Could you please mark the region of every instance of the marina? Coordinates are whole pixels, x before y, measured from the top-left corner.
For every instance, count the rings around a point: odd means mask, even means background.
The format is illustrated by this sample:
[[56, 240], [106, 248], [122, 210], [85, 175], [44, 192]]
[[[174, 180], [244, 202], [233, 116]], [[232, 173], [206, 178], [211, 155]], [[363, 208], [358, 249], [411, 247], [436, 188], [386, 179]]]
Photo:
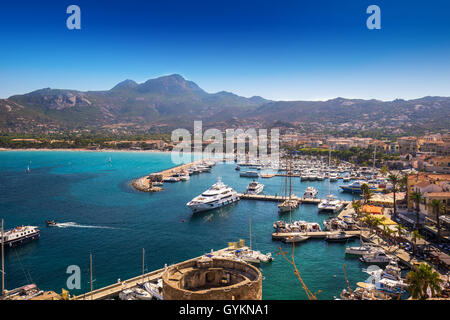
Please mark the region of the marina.
[[[253, 250], [274, 256], [281, 250], [288, 250], [294, 242], [300, 247], [295, 250], [303, 276], [311, 289], [324, 291], [318, 298], [330, 299], [339, 294], [346, 282], [341, 266], [346, 265], [349, 280], [352, 286], [368, 278], [363, 271], [364, 262], [346, 257], [346, 242], [332, 243], [324, 240], [339, 233], [329, 231], [274, 233], [272, 224], [278, 220], [287, 222], [302, 220], [317, 224], [325, 231], [324, 222], [329, 216], [318, 213], [318, 205], [329, 193], [337, 195], [344, 205], [343, 210], [333, 217], [344, 220], [352, 214], [351, 200], [360, 196], [339, 191], [339, 183], [328, 184], [326, 180], [302, 181], [298, 177], [292, 185], [292, 198], [300, 203], [297, 209], [279, 216], [277, 205], [286, 200], [282, 190], [285, 177], [273, 177], [264, 181], [264, 188], [260, 194], [245, 194], [250, 182], [235, 170], [235, 165], [218, 161], [202, 174], [190, 174], [190, 179], [162, 185], [164, 191], [151, 194], [134, 190], [128, 183], [134, 176], [146, 176], [151, 172], [172, 176], [176, 173], [171, 167], [169, 154], [140, 154], [118, 153], [113, 156], [112, 163], [108, 161], [109, 155], [104, 153], [29, 153], [23, 152], [9, 158], [15, 163], [17, 155], [26, 158], [33, 157], [33, 171], [25, 175], [26, 179], [46, 179], [45, 192], [33, 189], [36, 197], [44, 198], [50, 193], [49, 203], [43, 202], [26, 216], [6, 212], [8, 226], [24, 221], [41, 229], [40, 239], [5, 254], [9, 288], [18, 287], [29, 282], [22, 269], [29, 271], [40, 288], [58, 292], [65, 285], [67, 264], [79, 263], [84, 271], [80, 290], [71, 290], [76, 299], [107, 299], [117, 296], [119, 289], [133, 288], [144, 281], [157, 281], [165, 265], [175, 265], [180, 261], [188, 261], [212, 251], [221, 252], [224, 244], [235, 239], [248, 239]], [[263, 299], [306, 299], [305, 293], [297, 289], [298, 284], [294, 274], [286, 274], [286, 262], [278, 258], [269, 263], [261, 263]], [[218, 176], [235, 190], [241, 201], [209, 211], [193, 213], [185, 204], [217, 183]], [[18, 167], [16, 172], [11, 172], [9, 178], [13, 183], [13, 190], [22, 190], [15, 198], [9, 192], [11, 185], [1, 186], [11, 199], [16, 199], [14, 212], [29, 202], [32, 180], [27, 180], [28, 189], [23, 187], [23, 168]], [[367, 242], [374, 242], [374, 235], [368, 230], [346, 230], [344, 234], [353, 240], [351, 246], [357, 247], [360, 238]], [[402, 263], [411, 265], [416, 262], [406, 252], [399, 250], [395, 253]], [[88, 277], [88, 253], [93, 251], [94, 269], [92, 283]], [[294, 195], [303, 195], [308, 186], [317, 189], [316, 198], [303, 198]], [[81, 206], [89, 217], [83, 219], [77, 209], [67, 209], [66, 197], [71, 199], [71, 208]], [[51, 244], [67, 241], [73, 243], [70, 255], [65, 252], [65, 247]], [[240, 258], [252, 263], [256, 257], [242, 254]], [[31, 257], [42, 260], [40, 266], [29, 262]], [[139, 248], [146, 248], [145, 266]], [[53, 219], [50, 227], [43, 227], [49, 218]], [[127, 255], [115, 254], [118, 247]], [[56, 261], [48, 255], [63, 257]], [[191, 163], [179, 170], [191, 169]], [[123, 223], [126, 208], [127, 223]], [[381, 242], [380, 247], [389, 251]], [[49, 162], [55, 166], [46, 167]], [[3, 152], [3, 157], [11, 155]], [[97, 174], [103, 170], [107, 174]], [[64, 185], [72, 187], [60, 189]], [[45, 274], [53, 276], [46, 279]]]

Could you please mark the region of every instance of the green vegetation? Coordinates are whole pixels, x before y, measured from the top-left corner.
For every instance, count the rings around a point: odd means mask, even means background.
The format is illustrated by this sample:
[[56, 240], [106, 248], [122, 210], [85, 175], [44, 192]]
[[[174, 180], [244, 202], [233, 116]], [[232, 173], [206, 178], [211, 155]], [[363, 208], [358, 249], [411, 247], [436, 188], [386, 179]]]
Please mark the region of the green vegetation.
[[[142, 149], [153, 149], [153, 147], [145, 143], [146, 140], [162, 140], [165, 142], [170, 142], [170, 135], [162, 133], [154, 133], [135, 135], [130, 135], [118, 134], [120, 135], [87, 133], [79, 134], [68, 134], [39, 135], [41, 134], [0, 134], [0, 147], [11, 149], [71, 149], [88, 148], [111, 149], [128, 149], [132, 147], [138, 147]], [[142, 143], [133, 144], [127, 141], [142, 141]], [[117, 141], [117, 144], [107, 143], [112, 141]], [[21, 139], [17, 141], [13, 140]]]
[[428, 290], [431, 294], [431, 296], [436, 297], [441, 291], [440, 285], [444, 282], [443, 281], [437, 272], [433, 270], [431, 266], [425, 263], [421, 263], [418, 267], [411, 271], [407, 274], [406, 281], [409, 285], [408, 290], [414, 299], [426, 300], [429, 297]]

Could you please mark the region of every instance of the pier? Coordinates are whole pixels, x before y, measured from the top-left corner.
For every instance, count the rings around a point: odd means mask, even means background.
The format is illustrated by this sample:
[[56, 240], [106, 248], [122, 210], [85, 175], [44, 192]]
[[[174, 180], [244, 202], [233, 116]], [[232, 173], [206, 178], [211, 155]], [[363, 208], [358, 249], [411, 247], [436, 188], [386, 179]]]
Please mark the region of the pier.
[[165, 178], [173, 175], [173, 174], [181, 172], [191, 167], [199, 164], [205, 161], [208, 161], [208, 159], [202, 159], [200, 160], [194, 161], [186, 164], [180, 165], [164, 170], [158, 172], [152, 173], [147, 176], [142, 177], [132, 181], [131, 185], [137, 190], [145, 192], [154, 192], [161, 191], [163, 188], [156, 187], [151, 185], [151, 180], [154, 179], [154, 181], [161, 181]]
[[[286, 196], [277, 195], [273, 195], [251, 194], [253, 195], [243, 193], [237, 195], [243, 200], [254, 200], [265, 201], [278, 202], [282, 202], [286, 200]], [[308, 204], [319, 204], [322, 200], [323, 199], [315, 198], [302, 198], [294, 195], [290, 197], [292, 198], [290, 199], [295, 200], [301, 203]], [[341, 201], [347, 205], [352, 201]]]
[[[272, 239], [275, 240], [281, 240], [285, 238], [293, 237], [298, 236], [307, 236], [311, 238], [319, 238], [317, 239], [326, 238], [328, 235], [337, 234], [341, 231], [319, 231], [317, 232], [301, 232], [279, 233], [273, 233], [272, 235]], [[361, 231], [357, 230], [352, 230], [354, 231], [345, 231], [346, 235], [354, 237], [359, 237]]]

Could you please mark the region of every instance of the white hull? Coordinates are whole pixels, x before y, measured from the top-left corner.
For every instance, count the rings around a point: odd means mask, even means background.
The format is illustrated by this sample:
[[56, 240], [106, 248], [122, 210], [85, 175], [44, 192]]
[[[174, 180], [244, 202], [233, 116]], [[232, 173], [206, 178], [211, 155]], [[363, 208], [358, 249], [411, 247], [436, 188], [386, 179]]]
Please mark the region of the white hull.
[[231, 204], [240, 200], [236, 193], [235, 195], [226, 199], [220, 199], [210, 203], [204, 203], [192, 205], [191, 206], [188, 202], [187, 206], [191, 209], [193, 213], [201, 212], [215, 209]]

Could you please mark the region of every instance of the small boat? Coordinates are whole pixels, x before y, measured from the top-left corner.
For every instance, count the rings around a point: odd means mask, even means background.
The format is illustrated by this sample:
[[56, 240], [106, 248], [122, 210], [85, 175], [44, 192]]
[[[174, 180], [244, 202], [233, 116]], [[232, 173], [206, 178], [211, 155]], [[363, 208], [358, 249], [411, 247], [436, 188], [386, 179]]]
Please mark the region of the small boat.
[[313, 187], [307, 187], [304, 193], [303, 198], [310, 199], [311, 199], [315, 198], [318, 193], [317, 189], [316, 189]]
[[328, 234], [326, 238], [325, 237], [325, 241], [330, 242], [345, 242], [352, 238], [352, 236], [351, 235], [347, 235], [345, 231], [342, 231], [336, 234]]
[[48, 227], [49, 226], [56, 226], [57, 224], [55, 221], [51, 220], [47, 220], [45, 221]]
[[236, 171], [240, 171], [240, 166], [238, 165], [236, 165], [235, 169]]
[[296, 236], [292, 236], [284, 238], [283, 238], [282, 242], [287, 243], [296, 243], [303, 242], [309, 239], [310, 238], [309, 236], [297, 235]]
[[162, 279], [158, 279], [157, 283], [150, 282], [146, 282], [144, 285], [145, 290], [151, 294], [155, 299], [159, 300], [163, 300], [162, 292], [163, 282], [162, 284]]
[[368, 245], [361, 245], [363, 246], [355, 247], [347, 247], [345, 250], [346, 254], [351, 255], [365, 255], [370, 254], [374, 252], [374, 248], [372, 246]]
[[259, 173], [256, 171], [245, 171], [240, 173], [240, 177], [248, 177], [257, 178], [259, 177]]
[[264, 188], [264, 185], [255, 181], [252, 181], [248, 186], [246, 192], [246, 194], [252, 195], [256, 195], [262, 192]]
[[385, 254], [385, 252], [379, 250], [373, 253], [363, 255], [360, 259], [362, 262], [369, 263], [378, 263], [382, 264], [385, 263], [389, 263], [393, 258]]

